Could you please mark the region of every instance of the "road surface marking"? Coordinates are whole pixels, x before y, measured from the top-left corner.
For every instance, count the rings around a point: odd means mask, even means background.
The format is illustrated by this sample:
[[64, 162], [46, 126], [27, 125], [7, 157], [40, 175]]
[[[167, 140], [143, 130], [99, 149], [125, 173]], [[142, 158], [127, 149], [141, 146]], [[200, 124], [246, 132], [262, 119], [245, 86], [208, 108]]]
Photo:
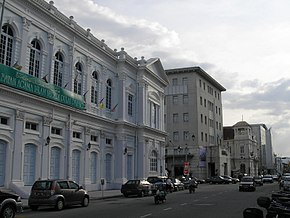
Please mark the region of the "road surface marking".
[[201, 206], [213, 206], [215, 204], [196, 204], [194, 205]]
[[184, 206], [188, 204], [186, 203], [184, 203], [179, 205]]
[[165, 211], [173, 209], [171, 208], [166, 208], [162, 210], [164, 210]]
[[151, 213], [149, 214], [147, 214], [140, 217], [140, 218], [144, 218], [152, 215]]

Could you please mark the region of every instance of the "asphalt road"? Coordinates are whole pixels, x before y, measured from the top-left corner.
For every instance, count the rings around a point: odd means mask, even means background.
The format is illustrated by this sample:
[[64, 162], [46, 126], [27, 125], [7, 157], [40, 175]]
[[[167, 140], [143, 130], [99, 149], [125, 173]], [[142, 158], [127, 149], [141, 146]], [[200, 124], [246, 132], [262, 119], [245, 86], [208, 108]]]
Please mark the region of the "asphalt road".
[[58, 218], [76, 218], [80, 217], [87, 218], [110, 218], [114, 217], [123, 218], [176, 218], [184, 217], [205, 218], [217, 217], [230, 218], [242, 218], [243, 210], [248, 207], [258, 207], [255, 200], [260, 196], [270, 196], [273, 191], [278, 191], [278, 184], [276, 183], [259, 186], [255, 192], [238, 192], [238, 184], [218, 185], [200, 184], [195, 193], [189, 194], [188, 190], [171, 193], [167, 195], [167, 200], [164, 204], [155, 205], [152, 196], [146, 197], [132, 197], [126, 198], [122, 197], [110, 199], [91, 201], [89, 206], [85, 208], [78, 206], [66, 209], [62, 211], [55, 211], [50, 208], [41, 208], [37, 211], [28, 210], [21, 214], [17, 215], [17, 217], [28, 218], [40, 217], [45, 218], [49, 218], [53, 217]]

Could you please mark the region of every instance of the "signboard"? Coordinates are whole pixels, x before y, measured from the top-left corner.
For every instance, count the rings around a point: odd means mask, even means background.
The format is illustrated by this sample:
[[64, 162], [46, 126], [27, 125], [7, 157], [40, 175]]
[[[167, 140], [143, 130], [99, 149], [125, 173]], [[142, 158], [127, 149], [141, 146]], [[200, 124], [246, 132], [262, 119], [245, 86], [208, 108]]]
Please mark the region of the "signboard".
[[189, 175], [190, 169], [189, 162], [184, 162], [184, 167], [183, 174], [185, 175]]
[[83, 96], [78, 95], [72, 92], [62, 88], [49, 83], [47, 83], [40, 79], [25, 73], [19, 71], [13, 68], [0, 64], [0, 83], [4, 85], [24, 91], [41, 97], [63, 104], [82, 110], [85, 108], [85, 105]]

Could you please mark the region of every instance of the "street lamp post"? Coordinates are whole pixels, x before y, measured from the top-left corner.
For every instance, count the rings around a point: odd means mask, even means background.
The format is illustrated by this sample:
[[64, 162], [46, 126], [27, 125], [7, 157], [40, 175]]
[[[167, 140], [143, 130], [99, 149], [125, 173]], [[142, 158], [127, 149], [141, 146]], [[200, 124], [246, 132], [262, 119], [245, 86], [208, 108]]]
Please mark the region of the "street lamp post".
[[188, 148], [186, 143], [185, 152], [185, 162], [187, 162]]
[[175, 172], [175, 158], [174, 149], [174, 145], [170, 139], [169, 143], [170, 142], [172, 146], [172, 153], [173, 151], [172, 160], [173, 160], [172, 163], [173, 168], [172, 171], [172, 176], [174, 179], [175, 174], [174, 170]]

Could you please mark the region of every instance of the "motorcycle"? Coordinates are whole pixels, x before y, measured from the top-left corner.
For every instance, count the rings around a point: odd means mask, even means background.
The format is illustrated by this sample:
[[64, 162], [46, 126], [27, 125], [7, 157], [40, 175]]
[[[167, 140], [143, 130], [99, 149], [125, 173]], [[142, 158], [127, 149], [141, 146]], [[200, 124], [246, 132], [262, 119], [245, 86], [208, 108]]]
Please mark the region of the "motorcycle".
[[189, 190], [190, 195], [191, 193], [195, 192], [195, 187], [192, 183], [191, 186], [190, 184], [188, 188]]
[[157, 190], [154, 196], [154, 200], [155, 204], [164, 203], [166, 200], [166, 192], [163, 190]]
[[[272, 198], [266, 197], [259, 197], [257, 200], [257, 204], [261, 207], [265, 208], [267, 212], [266, 217], [267, 218], [290, 218], [290, 194], [288, 193], [283, 192], [279, 192], [277, 193], [273, 193], [271, 197]], [[257, 208], [246, 208], [243, 212], [243, 217], [246, 218], [253, 218], [251, 217], [259, 218], [263, 218], [263, 212], [261, 209]]]
[[196, 191], [194, 190], [196, 189], [198, 185], [197, 180], [196, 182], [193, 178], [192, 181], [191, 179], [188, 187], [189, 191], [190, 194]]

